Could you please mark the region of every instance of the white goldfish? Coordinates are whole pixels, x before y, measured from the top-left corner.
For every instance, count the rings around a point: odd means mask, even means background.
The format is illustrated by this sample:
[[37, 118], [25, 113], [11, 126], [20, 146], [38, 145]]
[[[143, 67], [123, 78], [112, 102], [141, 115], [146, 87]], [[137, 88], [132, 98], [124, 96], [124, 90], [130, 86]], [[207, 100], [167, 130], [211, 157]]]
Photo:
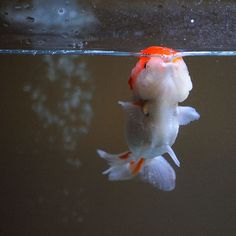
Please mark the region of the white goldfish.
[[182, 58], [172, 58], [177, 52], [172, 49], [154, 46], [141, 51], [142, 54], [147, 55], [141, 57], [132, 71], [129, 83], [130, 87], [133, 91], [133, 100], [130, 102], [119, 102], [126, 114], [126, 134], [129, 151], [116, 155], [109, 154], [98, 149], [98, 154], [103, 158], [107, 160], [111, 167], [103, 173], [108, 174], [109, 180], [119, 180], [130, 179], [138, 174], [143, 180], [152, 184], [158, 188], [165, 191], [169, 191], [175, 189], [175, 171], [171, 166], [161, 155], [168, 153], [171, 157], [176, 165], [180, 165], [179, 161], [171, 147], [174, 143], [178, 134], [180, 125], [185, 125], [194, 120], [199, 119], [199, 115], [194, 108], [188, 107], [178, 106], [178, 103], [183, 101], [188, 97], [189, 92], [192, 88], [192, 84], [187, 67]]

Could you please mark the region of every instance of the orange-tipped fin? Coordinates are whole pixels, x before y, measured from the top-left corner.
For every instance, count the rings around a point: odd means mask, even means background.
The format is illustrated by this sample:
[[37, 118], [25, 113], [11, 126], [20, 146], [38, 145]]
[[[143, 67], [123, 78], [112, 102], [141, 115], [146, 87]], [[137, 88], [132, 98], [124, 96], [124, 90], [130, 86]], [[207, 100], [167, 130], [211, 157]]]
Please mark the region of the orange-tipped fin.
[[130, 168], [132, 175], [137, 175], [141, 170], [143, 166], [144, 162], [144, 158], [140, 158], [138, 162], [136, 164], [133, 160], [131, 161], [130, 162]]
[[130, 157], [131, 153], [130, 151], [127, 152], [119, 156], [120, 159], [125, 160], [126, 160]]

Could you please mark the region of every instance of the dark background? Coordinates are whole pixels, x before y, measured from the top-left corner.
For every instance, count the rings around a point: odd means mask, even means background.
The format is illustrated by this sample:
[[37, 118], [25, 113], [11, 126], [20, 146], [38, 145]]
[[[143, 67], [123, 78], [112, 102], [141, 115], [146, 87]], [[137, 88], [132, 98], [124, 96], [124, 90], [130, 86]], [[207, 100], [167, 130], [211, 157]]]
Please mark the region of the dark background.
[[[189, 97], [183, 104], [194, 106], [201, 115], [200, 120], [181, 128], [178, 138], [173, 147], [181, 162], [181, 168], [176, 169], [177, 177], [177, 186], [173, 192], [161, 192], [149, 185], [138, 180], [119, 182], [110, 182], [100, 173], [107, 168], [106, 163], [97, 156], [96, 149], [101, 148], [113, 153], [118, 153], [127, 149], [124, 136], [124, 115], [116, 101], [127, 100], [131, 95], [127, 83], [131, 69], [136, 61], [136, 58], [80, 57], [74, 61], [76, 66], [85, 60], [90, 77], [91, 83], [86, 85], [93, 95], [91, 102], [93, 114], [88, 133], [75, 135], [76, 145], [68, 149], [62, 136], [62, 131], [59, 126], [47, 124], [32, 108], [37, 99], [29, 92], [24, 92], [27, 84], [44, 91], [48, 99], [46, 104], [57, 114], [64, 112], [57, 105], [58, 100], [63, 101], [65, 93], [64, 89], [59, 91], [57, 86], [60, 81], [70, 79], [58, 72], [58, 79], [54, 87], [47, 76], [49, 64], [45, 64], [44, 57], [34, 56], [0, 56], [0, 85], [0, 131], [0, 179], [1, 183], [0, 198], [0, 235], [84, 235], [120, 235], [124, 236], [151, 235], [234, 235], [236, 228], [236, 192], [235, 188], [236, 174], [235, 169], [236, 161], [235, 154], [236, 122], [235, 103], [236, 99], [235, 58], [185, 58], [194, 85]], [[82, 112], [79, 107], [73, 110], [74, 114], [79, 116]], [[56, 56], [50, 59], [55, 62], [61, 58]], [[81, 126], [80, 121], [75, 121], [74, 126]], [[77, 83], [75, 77], [72, 85]], [[65, 123], [63, 127], [71, 124]]]

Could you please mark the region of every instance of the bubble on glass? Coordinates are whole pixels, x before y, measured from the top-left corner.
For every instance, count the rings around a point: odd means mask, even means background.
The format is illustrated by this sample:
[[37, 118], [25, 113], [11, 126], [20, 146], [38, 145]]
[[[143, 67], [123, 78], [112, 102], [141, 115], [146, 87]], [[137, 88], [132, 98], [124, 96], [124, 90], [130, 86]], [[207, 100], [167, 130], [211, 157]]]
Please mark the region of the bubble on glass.
[[58, 11], [59, 16], [60, 15], [64, 15], [65, 13], [65, 9], [63, 8], [59, 8]]
[[203, 0], [199, 0], [198, 2], [197, 0], [197, 5], [201, 5], [203, 2]]
[[136, 37], [140, 37], [144, 35], [144, 32], [142, 31], [135, 31], [134, 34]]
[[35, 18], [30, 16], [28, 16], [27, 18], [26, 16], [26, 21], [30, 23], [34, 23], [35, 22]]
[[23, 3], [23, 8], [26, 9], [30, 9], [31, 5], [28, 3]]
[[[74, 223], [77, 225], [83, 223], [86, 219], [88, 212], [88, 202], [86, 196], [86, 192], [83, 187], [73, 188], [69, 186], [62, 186], [61, 188], [57, 188], [55, 193], [56, 195], [60, 200], [61, 205], [60, 203], [58, 206], [57, 211], [57, 216], [60, 220], [62, 224]], [[36, 198], [36, 202], [35, 203], [40, 206], [39, 207], [47, 209], [51, 207], [55, 203], [54, 194], [53, 197], [50, 193], [44, 192]], [[66, 203], [70, 202], [70, 204]]]
[[70, 35], [66, 32], [64, 32], [60, 35], [64, 38], [68, 38], [69, 36]]
[[28, 85], [23, 86], [23, 91], [26, 92], [30, 92], [32, 88], [32, 86], [28, 84]]
[[17, 10], [21, 10], [22, 8], [22, 6], [21, 5], [18, 5], [14, 6], [14, 9]]
[[45, 40], [38, 40], [37, 43], [39, 46], [43, 46], [45, 44]]
[[3, 23], [2, 25], [7, 28], [8, 26], [9, 28], [9, 24], [7, 23]]
[[70, 165], [75, 166], [73, 167], [79, 168], [81, 166], [81, 162], [77, 159], [73, 158], [74, 159], [70, 158], [67, 158], [66, 162]]
[[32, 40], [30, 39], [24, 39], [26, 40], [22, 40], [22, 43], [29, 46], [30, 45], [32, 44]]
[[83, 49], [85, 45], [86, 47], [87, 43], [88, 42], [79, 41], [75, 41], [67, 45], [70, 47], [74, 49]]

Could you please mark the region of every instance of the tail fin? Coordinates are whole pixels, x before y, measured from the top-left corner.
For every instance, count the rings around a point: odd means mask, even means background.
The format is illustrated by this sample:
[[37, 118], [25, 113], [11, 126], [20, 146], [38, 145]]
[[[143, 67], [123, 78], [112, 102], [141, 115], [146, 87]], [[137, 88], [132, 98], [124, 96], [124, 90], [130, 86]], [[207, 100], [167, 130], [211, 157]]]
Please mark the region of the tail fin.
[[174, 189], [175, 187], [175, 183], [176, 177], [174, 169], [171, 166], [162, 156], [158, 156], [153, 159], [147, 160], [146, 161], [144, 166], [141, 172], [140, 171], [141, 178], [142, 180], [151, 184], [161, 190], [166, 191], [170, 191]]
[[108, 179], [111, 181], [126, 180], [130, 179], [134, 177], [131, 172], [130, 169], [130, 165], [129, 163], [125, 163], [125, 164], [115, 166], [111, 166], [110, 168], [103, 172], [103, 174], [107, 174], [108, 175]]
[[117, 155], [107, 153], [101, 150], [97, 150], [99, 156], [107, 161], [110, 166], [111, 167], [102, 173], [107, 174], [110, 181], [127, 180], [132, 178], [137, 175], [140, 175], [142, 180], [150, 183], [161, 190], [166, 191], [172, 191], [175, 187], [175, 180], [176, 178], [174, 169], [171, 166], [162, 156], [155, 157], [154, 159], [145, 159], [141, 158], [137, 161], [132, 160], [132, 152], [125, 152]]

